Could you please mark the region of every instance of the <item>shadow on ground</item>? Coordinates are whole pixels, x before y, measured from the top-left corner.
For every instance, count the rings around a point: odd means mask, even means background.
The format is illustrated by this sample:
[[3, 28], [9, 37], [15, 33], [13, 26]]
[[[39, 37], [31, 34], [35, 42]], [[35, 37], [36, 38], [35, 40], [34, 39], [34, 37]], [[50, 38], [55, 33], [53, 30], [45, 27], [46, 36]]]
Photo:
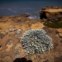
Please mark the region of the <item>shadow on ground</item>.
[[32, 62], [32, 60], [28, 60], [25, 58], [17, 58], [12, 62]]

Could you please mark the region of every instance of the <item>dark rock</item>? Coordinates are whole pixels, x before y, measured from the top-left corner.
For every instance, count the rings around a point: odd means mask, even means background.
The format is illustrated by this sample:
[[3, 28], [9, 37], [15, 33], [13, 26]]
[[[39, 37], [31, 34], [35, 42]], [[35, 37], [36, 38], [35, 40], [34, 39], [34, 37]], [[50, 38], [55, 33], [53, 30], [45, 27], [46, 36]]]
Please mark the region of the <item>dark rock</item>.
[[54, 62], [62, 62], [62, 56], [58, 57], [56, 57], [54, 58]]
[[43, 9], [41, 9], [40, 14], [40, 19], [52, 19], [50, 21], [54, 19], [55, 20], [62, 19], [62, 8], [56, 7], [58, 8], [54, 7], [47, 7]]
[[40, 19], [45, 19], [43, 18], [47, 19], [46, 13], [47, 12], [44, 11], [40, 12]]

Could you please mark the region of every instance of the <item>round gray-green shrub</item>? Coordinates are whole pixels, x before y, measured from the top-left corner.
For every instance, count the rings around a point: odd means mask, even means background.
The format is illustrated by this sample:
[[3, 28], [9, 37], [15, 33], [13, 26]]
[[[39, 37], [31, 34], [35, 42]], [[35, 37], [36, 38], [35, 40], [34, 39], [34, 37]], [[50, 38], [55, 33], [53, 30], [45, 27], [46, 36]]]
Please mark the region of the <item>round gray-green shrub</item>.
[[26, 53], [31, 54], [38, 53], [39, 54], [47, 51], [53, 48], [52, 39], [51, 37], [47, 35], [46, 31], [42, 29], [32, 29], [27, 31], [23, 34], [22, 38], [21, 43], [22, 41], [22, 45], [26, 52]]

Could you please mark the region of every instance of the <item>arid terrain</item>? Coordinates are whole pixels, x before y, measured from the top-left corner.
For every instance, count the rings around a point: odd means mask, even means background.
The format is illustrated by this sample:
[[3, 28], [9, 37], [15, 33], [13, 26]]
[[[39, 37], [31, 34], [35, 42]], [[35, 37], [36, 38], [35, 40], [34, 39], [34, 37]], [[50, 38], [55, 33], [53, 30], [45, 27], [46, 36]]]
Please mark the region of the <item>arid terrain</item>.
[[[43, 20], [41, 19], [29, 19], [28, 17], [18, 16], [1, 16], [0, 19], [0, 62], [13, 62], [16, 58], [20, 58], [24, 57], [28, 59], [26, 60], [32, 60], [32, 62], [62, 62], [62, 28], [53, 28], [45, 26]], [[49, 51], [45, 52], [42, 54], [32, 54], [34, 55], [30, 54], [32, 55], [28, 54], [29, 55], [26, 54], [24, 49], [23, 48], [21, 44], [21, 38], [23, 35], [25, 31], [30, 30], [31, 29], [44, 29], [47, 33], [52, 39], [53, 44], [53, 48]]]

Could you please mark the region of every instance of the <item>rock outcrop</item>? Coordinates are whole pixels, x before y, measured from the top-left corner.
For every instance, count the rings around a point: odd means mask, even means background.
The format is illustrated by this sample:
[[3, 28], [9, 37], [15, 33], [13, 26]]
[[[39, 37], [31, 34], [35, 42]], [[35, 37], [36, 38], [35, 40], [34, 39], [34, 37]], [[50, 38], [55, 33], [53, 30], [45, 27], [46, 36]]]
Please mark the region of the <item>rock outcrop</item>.
[[47, 8], [42, 8], [40, 12], [40, 19], [44, 19], [43, 18], [47, 19], [52, 18], [50, 19], [55, 18], [53, 19], [58, 18], [62, 18], [62, 7], [45, 7]]

